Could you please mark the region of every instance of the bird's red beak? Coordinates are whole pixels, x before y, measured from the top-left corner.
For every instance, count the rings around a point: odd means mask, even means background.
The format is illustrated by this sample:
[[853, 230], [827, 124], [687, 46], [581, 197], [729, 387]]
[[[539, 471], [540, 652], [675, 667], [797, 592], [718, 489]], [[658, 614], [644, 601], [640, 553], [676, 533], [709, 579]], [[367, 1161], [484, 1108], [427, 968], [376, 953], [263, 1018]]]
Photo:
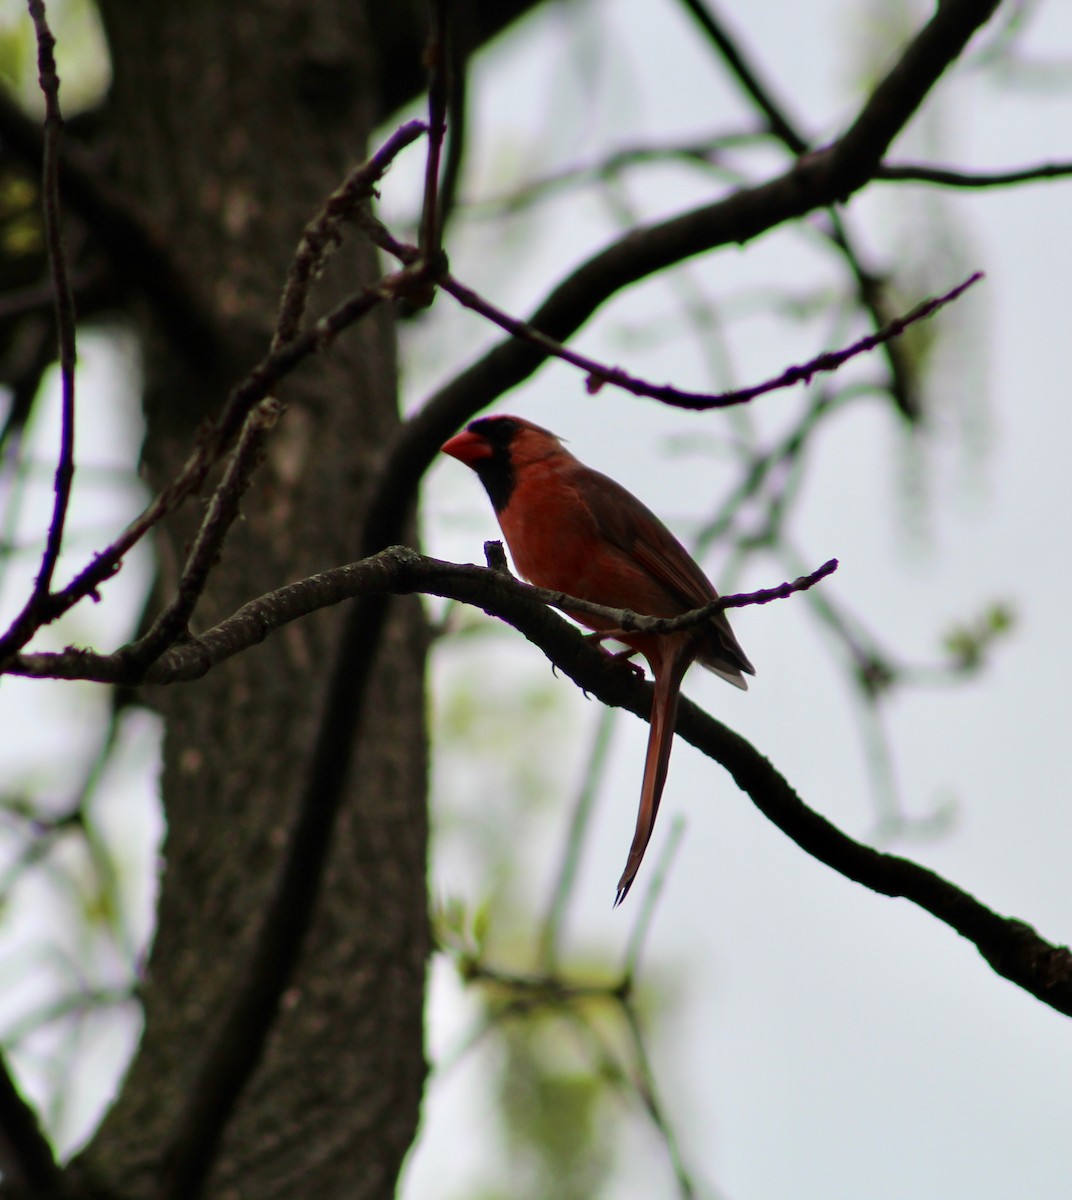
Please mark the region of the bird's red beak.
[[443, 444], [441, 448], [442, 452], [455, 458], [467, 465], [472, 466], [477, 460], [492, 457], [492, 449], [486, 439], [468, 430], [464, 430]]

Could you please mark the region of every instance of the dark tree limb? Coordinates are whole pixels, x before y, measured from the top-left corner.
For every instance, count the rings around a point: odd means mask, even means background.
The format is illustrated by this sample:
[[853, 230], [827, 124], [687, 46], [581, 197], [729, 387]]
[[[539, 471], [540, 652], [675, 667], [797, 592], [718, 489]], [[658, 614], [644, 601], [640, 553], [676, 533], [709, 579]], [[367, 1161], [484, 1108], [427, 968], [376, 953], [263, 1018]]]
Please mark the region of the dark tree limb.
[[771, 133], [795, 155], [804, 154], [810, 143], [790, 118], [784, 105], [776, 99], [772, 87], [762, 79], [754, 65], [748, 62], [741, 48], [723, 23], [704, 0], [681, 0], [684, 6], [736, 78], [743, 91], [762, 115]]
[[[926, 93], [996, 8], [993, 0], [946, 0], [877, 87], [845, 134], [826, 148], [804, 157], [776, 178], [661, 223], [637, 228], [595, 255], [559, 284], [526, 322], [558, 342], [565, 342], [606, 302], [624, 287], [694, 256], [731, 243], [744, 243], [777, 225], [844, 200], [867, 183], [880, 164], [892, 140], [908, 122]], [[362, 553], [372, 553], [399, 540], [402, 517], [409, 509], [420, 479], [444, 440], [501, 394], [524, 381], [546, 360], [546, 353], [510, 337], [437, 391], [403, 428], [384, 459], [361, 546]]]
[[[624, 707], [646, 720], [650, 713], [650, 685], [636, 680], [631, 671], [612, 662], [543, 605], [542, 592], [494, 571], [439, 562], [398, 546], [375, 557], [291, 585], [249, 604], [215, 629], [161, 657], [148, 674], [150, 682], [171, 682], [198, 678], [218, 662], [266, 638], [271, 629], [321, 607], [371, 590], [401, 593], [420, 591], [475, 605], [516, 627], [582, 688], [610, 706]], [[1072, 956], [1066, 948], [1047, 942], [1023, 921], [1000, 916], [937, 874], [913, 862], [857, 843], [803, 803], [792, 787], [752, 745], [688, 701], [683, 701], [677, 733], [728, 770], [737, 784], [773, 823], [809, 854], [846, 877], [884, 895], [909, 899], [974, 943], [994, 970], [1058, 1011], [1072, 1016]], [[106, 659], [99, 655], [98, 672], [85, 669], [93, 658], [69, 651], [64, 655], [26, 655], [15, 668], [20, 673], [77, 678], [107, 678]], [[724, 597], [728, 607], [738, 598]]]
[[[374, 590], [380, 594], [419, 591], [474, 605], [514, 626], [580, 687], [607, 705], [625, 708], [646, 720], [651, 714], [651, 686], [601, 652], [543, 603], [543, 593], [496, 571], [439, 562], [397, 546], [370, 559], [315, 576], [262, 597], [188, 645], [175, 647], [154, 664], [147, 678], [156, 683], [198, 678], [216, 663], [264, 639], [273, 628], [323, 606]], [[1045, 940], [1025, 922], [998, 914], [955, 885], [915, 862], [859, 844], [805, 804], [785, 778], [747, 741], [691, 703], [683, 699], [676, 732], [723, 766], [762, 813], [807, 853], [849, 879], [883, 895], [908, 899], [972, 942], [995, 971], [1062, 1014], [1072, 1015], [1072, 956], [1067, 948]], [[26, 655], [15, 665], [19, 673], [110, 680], [107, 658], [68, 653], [54, 656]]]
[[[63, 651], [22, 654], [10, 661], [8, 673], [31, 678], [79, 679], [110, 683], [162, 685], [193, 681], [230, 658], [258, 644], [289, 623], [358, 596], [422, 593], [457, 599], [452, 589], [487, 573], [481, 568], [452, 564], [420, 555], [399, 545], [362, 560], [284, 586], [253, 600], [216, 626], [196, 637], [190, 636], [159, 657], [145, 670], [125, 647], [110, 656], [70, 647]], [[673, 618], [656, 618], [610, 607], [516, 581], [507, 573], [492, 571], [539, 602], [564, 610], [604, 618], [621, 630], [667, 634], [701, 624], [719, 611], [780, 601], [814, 586], [838, 568], [833, 558], [814, 571], [791, 582], [750, 593], [724, 595], [700, 608]]]
[[989, 172], [982, 172], [936, 166], [928, 164], [885, 162], [876, 173], [876, 179], [885, 181], [926, 183], [953, 188], [980, 190], [1012, 185], [1072, 177], [1072, 162], [1042, 163], [1023, 168]]

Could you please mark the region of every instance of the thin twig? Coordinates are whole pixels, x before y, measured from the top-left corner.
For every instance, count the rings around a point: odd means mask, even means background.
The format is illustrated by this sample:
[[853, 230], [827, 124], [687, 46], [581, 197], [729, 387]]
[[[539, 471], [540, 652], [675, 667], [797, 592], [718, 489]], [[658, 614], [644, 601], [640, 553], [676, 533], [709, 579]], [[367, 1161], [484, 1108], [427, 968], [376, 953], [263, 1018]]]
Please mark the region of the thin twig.
[[650, 1119], [664, 1141], [682, 1200], [693, 1200], [697, 1193], [690, 1174], [684, 1162], [676, 1136], [659, 1097], [655, 1079], [655, 1074], [648, 1057], [638, 1013], [632, 1003], [623, 1003], [622, 1010], [631, 1038], [636, 1066], [634, 1085]]
[[474, 0], [451, 0], [454, 6], [448, 31], [447, 54], [446, 144], [440, 175], [437, 203], [438, 213], [438, 234], [441, 244], [447, 226], [455, 209], [466, 148], [468, 127], [467, 116], [468, 68], [474, 42]]
[[43, 1028], [62, 1021], [72, 1016], [82, 1016], [89, 1012], [107, 1008], [113, 1010], [125, 1005], [137, 1005], [140, 1000], [136, 986], [86, 988], [82, 990], [59, 996], [19, 1018], [4, 1028], [3, 1037], [4, 1048], [8, 1050]]
[[48, 593], [61, 549], [74, 472], [75, 372], [76, 354], [74, 305], [64, 244], [60, 198], [58, 154], [63, 122], [59, 102], [59, 82], [54, 57], [55, 40], [48, 26], [43, 0], [29, 0], [28, 6], [37, 37], [39, 81], [45, 104], [42, 199], [50, 269], [55, 295], [55, 312], [59, 349], [62, 394], [61, 441], [54, 483], [55, 499], [42, 563], [31, 598], [24, 613], [25, 619], [33, 624], [37, 602]]
[[975, 172], [922, 164], [888, 162], [881, 165], [875, 173], [875, 178], [880, 180], [927, 183], [956, 188], [971, 189], [983, 189], [1072, 176], [1072, 162], [1062, 162], [1038, 164], [1032, 167], [992, 172]]
[[747, 62], [738, 44], [729, 34], [724, 25], [713, 13], [704, 0], [681, 0], [685, 7], [692, 15], [765, 119], [770, 130], [793, 154], [800, 155], [807, 150], [809, 142], [792, 124], [783, 105], [774, 99], [772, 88], [761, 80], [755, 68]]
[[655, 399], [670, 406], [695, 411], [721, 409], [747, 403], [764, 394], [810, 381], [817, 373], [835, 371], [848, 361], [899, 336], [911, 325], [931, 316], [984, 277], [979, 270], [948, 292], [920, 303], [907, 313], [889, 322], [879, 330], [840, 350], [824, 352], [803, 364], [789, 367], [778, 376], [756, 385], [723, 393], [701, 393], [686, 391], [667, 385], [656, 385], [575, 352], [533, 326], [502, 311], [448, 274], [439, 280], [440, 286], [464, 306], [479, 313], [517, 338], [586, 372], [588, 390], [593, 393], [608, 383], [634, 395]]
[[277, 422], [283, 407], [270, 396], [258, 403], [249, 415], [233, 451], [222, 480], [214, 492], [187, 558], [174, 596], [144, 636], [120, 651], [134, 673], [140, 673], [184, 632], [205, 587], [210, 573], [218, 561], [224, 539], [239, 512], [240, 501], [260, 460], [264, 441]]
[[718, 169], [723, 178], [743, 187], [745, 179], [739, 172], [731, 170], [722, 160], [721, 151], [767, 142], [771, 136], [765, 129], [712, 135], [704, 140], [669, 143], [664, 145], [645, 143], [623, 146], [592, 163], [581, 163], [556, 170], [506, 192], [466, 202], [466, 215], [469, 219], [486, 220], [514, 214], [554, 196], [567, 187], [614, 178], [632, 166], [670, 162], [680, 162]]
[[[750, 63], [737, 39], [731, 35], [723, 20], [715, 15], [708, 0], [682, 0], [752, 103], [763, 116], [772, 134], [777, 137], [790, 153], [800, 157], [807, 151], [810, 141], [792, 119], [786, 106], [776, 99], [772, 86], [763, 79], [754, 64]], [[835, 208], [829, 208], [829, 228], [823, 231], [848, 264], [857, 282], [859, 301], [869, 314], [874, 328], [881, 329], [891, 318], [883, 279], [865, 266], [860, 253], [846, 229], [846, 218]], [[920, 414], [908, 360], [896, 338], [884, 343], [884, 350], [891, 374], [889, 392], [900, 411], [910, 420], [917, 420]]]
[[431, 23], [425, 51], [425, 63], [429, 72], [428, 97], [428, 146], [419, 239], [421, 256], [427, 262], [437, 261], [441, 253], [442, 222], [439, 206], [439, 184], [441, 153], [445, 134], [449, 87], [450, 56], [448, 46], [450, 34], [448, 18], [451, 0], [431, 0]]
[[275, 351], [298, 335], [311, 284], [323, 269], [328, 257], [341, 243], [343, 223], [353, 220], [359, 208], [375, 195], [375, 186], [401, 151], [428, 129], [421, 121], [413, 120], [399, 127], [370, 158], [354, 169], [345, 180], [327, 199], [318, 213], [305, 227], [292, 263], [284, 290], [271, 349]]

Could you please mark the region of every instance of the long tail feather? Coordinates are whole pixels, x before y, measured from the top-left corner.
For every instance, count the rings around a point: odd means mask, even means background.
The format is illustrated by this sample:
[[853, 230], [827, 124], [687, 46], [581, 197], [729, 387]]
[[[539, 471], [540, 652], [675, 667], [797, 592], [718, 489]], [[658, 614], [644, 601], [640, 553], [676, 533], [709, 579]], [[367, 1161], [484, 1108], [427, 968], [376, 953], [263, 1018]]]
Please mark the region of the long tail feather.
[[672, 746], [682, 679], [692, 659], [692, 654], [672, 656], [658, 668], [654, 667], [654, 694], [644, 772], [636, 826], [626, 865], [618, 884], [614, 907], [620, 905], [630, 889], [641, 864], [652, 833], [667, 775], [669, 759]]

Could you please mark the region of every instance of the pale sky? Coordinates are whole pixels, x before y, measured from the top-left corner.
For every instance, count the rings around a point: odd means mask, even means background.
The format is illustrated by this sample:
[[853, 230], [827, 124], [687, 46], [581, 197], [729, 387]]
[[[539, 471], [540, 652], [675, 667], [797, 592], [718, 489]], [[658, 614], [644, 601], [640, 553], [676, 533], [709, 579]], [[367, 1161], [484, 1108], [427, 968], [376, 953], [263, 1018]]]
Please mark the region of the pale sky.
[[[972, 947], [910, 903], [874, 896], [809, 859], [761, 817], [721, 770], [679, 741], [649, 859], [657, 857], [676, 815], [688, 823], [647, 947], [653, 983], [674, 990], [673, 1018], [653, 1036], [654, 1069], [687, 1163], [703, 1186], [735, 1200], [899, 1200], [910, 1195], [998, 1200], [1067, 1190], [1067, 1131], [1072, 1112], [1072, 1035], [1068, 1022], [993, 974]], [[901, 261], [925, 212], [936, 204], [953, 237], [930, 262], [905, 307], [983, 267], [988, 280], [938, 324], [950, 340], [922, 469], [927, 494], [919, 513], [899, 423], [873, 402], [830, 424], [818, 440], [791, 533], [809, 568], [839, 556], [830, 593], [908, 662], [935, 662], [942, 633], [1000, 599], [1015, 608], [1018, 626], [977, 682], [903, 693], [887, 716], [903, 807], [918, 818], [952, 805], [953, 827], [940, 838], [891, 844], [1059, 943], [1072, 932], [1067, 856], [1072, 820], [1064, 795], [1069, 636], [1066, 609], [1069, 411], [1064, 357], [1068, 331], [1069, 183], [969, 195], [884, 187], [849, 209], [850, 225], [881, 267]], [[587, 23], [599, 44], [578, 64], [553, 13], [486, 57], [477, 152], [485, 195], [511, 190], [495, 173], [510, 170], [514, 184], [637, 142], [672, 143], [742, 126], [740, 113], [675, 4], [631, 2], [596, 5]], [[864, 841], [876, 824], [858, 717], [825, 635], [799, 600], [733, 615], [734, 627], [759, 672], [746, 695], [694, 670], [684, 691], [751, 740], [819, 811]], [[589, 398], [578, 375], [556, 364], [498, 404], [568, 436], [573, 453], [624, 482], [687, 538], [734, 480], [716, 457], [665, 454], [667, 443], [727, 436], [725, 416], [672, 413], [607, 388]], [[805, 127], [821, 139], [835, 134], [858, 103], [863, 24], [858, 4], [792, 5], [768, 1], [734, 10], [734, 26]], [[976, 75], [953, 81], [893, 155], [987, 169], [1067, 155], [1072, 98], [1025, 87], [1003, 94]], [[623, 715], [572, 915], [573, 945], [582, 956], [617, 962], [636, 912], [609, 906], [633, 826], [647, 727]], [[528, 311], [551, 281], [615, 234], [604, 205], [572, 198], [549, 206], [538, 233], [495, 254], [496, 224], [451, 251], [454, 273], [516, 311]], [[584, 351], [660, 382], [716, 387], [690, 335], [668, 339], [681, 302], [663, 280], [638, 287], [598, 316], [579, 341]], [[461, 1066], [429, 1091], [424, 1136], [407, 1176], [408, 1198], [466, 1195], [496, 1123], [476, 1067]], [[837, 281], [830, 256], [784, 234], [690, 265], [692, 286], [717, 301], [779, 286], [805, 296]], [[433, 475], [424, 512], [431, 553], [474, 562], [496, 528], [482, 488], [460, 465], [446, 461]], [[756, 382], [829, 346], [820, 333], [752, 317], [724, 328], [734, 384]], [[575, 692], [564, 700], [573, 715], [546, 753], [562, 767], [561, 809], [548, 799], [547, 831], [525, 855], [537, 913], [543, 904], [594, 709]], [[634, 1111], [612, 1197], [674, 1195], [663, 1147]], [[630, 176], [629, 203], [651, 218], [702, 202], [715, 185], [696, 173], [668, 170]], [[532, 682], [548, 673], [541, 654], [509, 634], [484, 659], [470, 642], [447, 654], [449, 671], [498, 675], [506, 660]], [[1072, 57], [1072, 7], [1044, 2], [1025, 46], [1047, 63]], [[431, 1016], [433, 1044], [450, 1048], [475, 1011], [442, 971]], [[440, 891], [479, 901], [483, 884], [460, 855], [435, 865]], [[803, 401], [800, 390], [757, 401], [751, 417], [766, 432], [784, 427]], [[785, 578], [775, 562], [754, 561], [733, 588], [769, 586]], [[494, 766], [495, 788], [507, 837], [512, 813]], [[608, 83], [614, 99], [590, 105], [584, 92]], [[449, 336], [428, 334], [436, 371]], [[757, 181], [767, 156], [736, 158]], [[717, 584], [725, 555], [716, 550], [705, 563]], [[410, 388], [414, 401], [428, 392], [424, 377]], [[522, 152], [536, 130], [542, 150]]]

